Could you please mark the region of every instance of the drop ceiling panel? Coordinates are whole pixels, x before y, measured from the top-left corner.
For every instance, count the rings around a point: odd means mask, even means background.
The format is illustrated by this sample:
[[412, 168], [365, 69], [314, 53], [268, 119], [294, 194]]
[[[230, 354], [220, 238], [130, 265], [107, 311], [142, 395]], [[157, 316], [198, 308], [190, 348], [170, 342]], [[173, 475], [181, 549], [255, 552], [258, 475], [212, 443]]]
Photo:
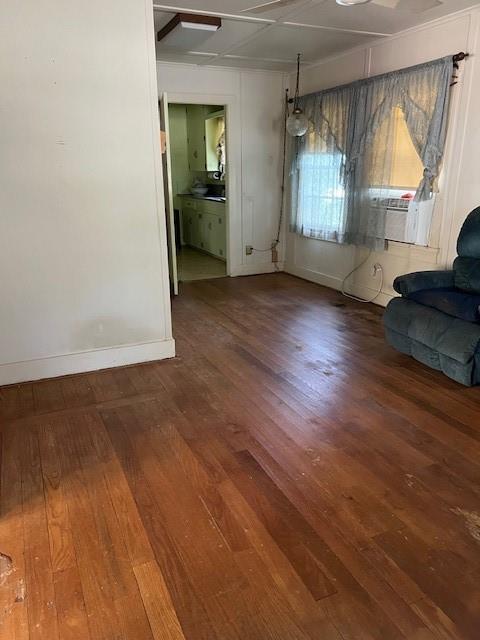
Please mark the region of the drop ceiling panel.
[[[194, 46], [188, 46], [188, 30], [184, 30], [185, 34], [184, 40], [185, 44], [184, 51], [194, 50], [200, 52], [206, 52], [219, 53], [243, 41], [244, 39], [253, 35], [265, 26], [260, 23], [241, 22], [223, 19], [221, 28], [216, 32], [203, 32], [204, 38], [202, 43]], [[173, 18], [175, 14], [156, 12], [155, 25], [156, 33], [162, 28]], [[167, 43], [161, 41], [157, 43], [157, 57], [162, 55], [163, 51], [171, 51], [172, 47]]]
[[480, 0], [447, 0], [440, 6], [421, 13], [379, 6], [372, 3], [360, 6], [344, 7], [337, 5], [335, 0], [329, 0], [300, 10], [288, 18], [289, 22], [356, 30], [384, 33], [396, 33], [400, 31], [444, 16], [476, 4], [480, 4]]
[[234, 46], [242, 41], [246, 38], [251, 36], [263, 28], [263, 24], [232, 21], [223, 19], [221, 28], [197, 50], [204, 51], [214, 51], [219, 53]]
[[360, 35], [311, 29], [301, 29], [285, 26], [277, 26], [263, 33], [262, 36], [230, 52], [239, 55], [243, 55], [256, 58], [294, 60], [298, 51], [302, 52], [304, 62], [312, 62], [329, 55], [364, 43], [373, 40], [371, 36], [366, 37]]
[[402, 30], [448, 15], [465, 8], [480, 5], [480, 0], [444, 0], [441, 6], [422, 13], [382, 7], [372, 3], [354, 7], [339, 7], [334, 0], [300, 0], [289, 6], [259, 14], [242, 13], [242, 10], [255, 4], [257, 0], [172, 0], [161, 3], [154, 0], [156, 31], [160, 29], [180, 11], [214, 14], [232, 14], [239, 19], [223, 18], [223, 28], [208, 36], [199, 44], [190, 46], [187, 38], [182, 49], [175, 53], [164, 45], [157, 43], [157, 58], [162, 60], [254, 68], [291, 70], [298, 51], [303, 53], [305, 62], [316, 62], [328, 56], [377, 40], [380, 34], [397, 33]]
[[157, 60], [161, 62], [172, 62], [190, 64], [198, 64], [203, 63], [212, 56], [206, 56], [185, 52], [187, 53], [175, 52], [162, 52], [161, 56], [157, 54]]
[[176, 13], [164, 12], [159, 11], [155, 11], [154, 14], [155, 34], [164, 27], [175, 17]]
[[[160, 8], [171, 7], [175, 10], [179, 11], [183, 9], [190, 11], [206, 11], [227, 14], [241, 14], [242, 11], [256, 5], [261, 4], [262, 0], [205, 0], [199, 3], [199, 0], [167, 0], [164, 2], [154, 2], [154, 6], [158, 5]], [[250, 17], [274, 19], [286, 13], [290, 13], [296, 7], [306, 4], [306, 0], [298, 0], [294, 5], [272, 10], [265, 13], [257, 14], [251, 14]]]
[[292, 72], [296, 69], [295, 65], [288, 62], [271, 60], [265, 60], [253, 58], [229, 56], [225, 56], [217, 60], [213, 60], [210, 64], [217, 66], [223, 66], [240, 68], [278, 71], [285, 72], [283, 71]]

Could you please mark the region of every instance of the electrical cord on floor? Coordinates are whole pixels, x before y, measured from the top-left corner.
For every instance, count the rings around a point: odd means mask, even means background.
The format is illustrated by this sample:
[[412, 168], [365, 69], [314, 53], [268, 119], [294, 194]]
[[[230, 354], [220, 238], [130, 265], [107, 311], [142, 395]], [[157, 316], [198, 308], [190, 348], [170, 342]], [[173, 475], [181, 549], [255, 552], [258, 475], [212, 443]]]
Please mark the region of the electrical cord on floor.
[[371, 249], [368, 254], [364, 260], [356, 267], [349, 272], [342, 281], [341, 290], [342, 295], [358, 302], [366, 303], [370, 303], [374, 301], [380, 294], [382, 290], [383, 286], [384, 277], [383, 270], [380, 265], [378, 269], [381, 275], [379, 288], [376, 294], [372, 298], [368, 299], [364, 299], [350, 294], [345, 291], [345, 285], [348, 279], [357, 271], [368, 261], [372, 253]]

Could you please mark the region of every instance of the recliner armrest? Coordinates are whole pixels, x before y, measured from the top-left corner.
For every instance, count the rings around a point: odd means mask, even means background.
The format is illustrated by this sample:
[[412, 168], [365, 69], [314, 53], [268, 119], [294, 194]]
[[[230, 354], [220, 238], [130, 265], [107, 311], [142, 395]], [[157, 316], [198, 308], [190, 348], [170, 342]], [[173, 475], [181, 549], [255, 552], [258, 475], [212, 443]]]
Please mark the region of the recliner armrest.
[[399, 276], [394, 281], [393, 286], [396, 292], [406, 297], [410, 294], [420, 290], [454, 287], [454, 271], [430, 271], [416, 272]]

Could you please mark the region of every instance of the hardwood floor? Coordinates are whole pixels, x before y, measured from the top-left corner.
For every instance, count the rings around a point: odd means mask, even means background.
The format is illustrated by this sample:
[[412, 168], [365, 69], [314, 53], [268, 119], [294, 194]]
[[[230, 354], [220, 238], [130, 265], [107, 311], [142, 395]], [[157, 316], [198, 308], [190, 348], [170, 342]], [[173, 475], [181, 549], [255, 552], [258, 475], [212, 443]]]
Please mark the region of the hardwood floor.
[[390, 349], [382, 338], [381, 309], [344, 300], [339, 294], [281, 273], [240, 279], [222, 279], [185, 284], [173, 307], [178, 357], [174, 360], [1, 388], [2, 452], [0, 543], [0, 640], [319, 640], [480, 639], [480, 389], [466, 389]]

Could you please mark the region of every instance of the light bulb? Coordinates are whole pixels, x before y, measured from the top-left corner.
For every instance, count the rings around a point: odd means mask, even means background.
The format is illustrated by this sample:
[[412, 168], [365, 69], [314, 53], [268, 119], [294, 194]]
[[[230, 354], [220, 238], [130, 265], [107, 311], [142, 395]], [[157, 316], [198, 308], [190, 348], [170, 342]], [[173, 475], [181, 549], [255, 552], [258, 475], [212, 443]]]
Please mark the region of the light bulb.
[[336, 0], [336, 3], [341, 6], [352, 6], [366, 4], [372, 1], [370, 0]]
[[294, 109], [292, 114], [288, 117], [287, 124], [287, 130], [289, 134], [295, 137], [299, 137], [303, 136], [306, 132], [308, 128], [308, 120], [307, 118], [301, 109], [297, 107]]

